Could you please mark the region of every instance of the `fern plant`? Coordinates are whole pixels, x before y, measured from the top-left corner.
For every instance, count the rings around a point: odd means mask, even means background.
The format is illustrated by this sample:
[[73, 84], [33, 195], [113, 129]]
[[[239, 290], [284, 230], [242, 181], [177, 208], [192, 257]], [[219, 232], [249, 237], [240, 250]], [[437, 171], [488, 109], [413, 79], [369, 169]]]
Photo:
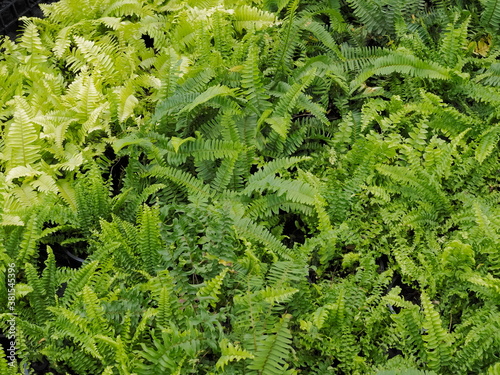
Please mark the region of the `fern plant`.
[[[43, 7], [45, 19], [24, 19], [24, 29], [17, 42], [2, 38], [0, 77], [6, 86], [0, 95], [0, 275], [5, 278], [9, 264], [16, 263], [16, 319], [19, 365], [13, 370], [0, 354], [0, 368], [7, 373], [26, 373], [34, 361], [48, 361], [51, 373], [100, 374], [235, 374], [496, 373], [499, 354], [499, 272], [498, 86], [497, 7], [496, 1], [394, 1], [390, 0], [308, 1], [125, 1], [63, 0]], [[9, 289], [0, 283], [0, 302], [7, 307]], [[1, 310], [0, 330], [8, 330], [8, 316]], [[77, 264], [67, 268], [64, 256], [78, 257]]]

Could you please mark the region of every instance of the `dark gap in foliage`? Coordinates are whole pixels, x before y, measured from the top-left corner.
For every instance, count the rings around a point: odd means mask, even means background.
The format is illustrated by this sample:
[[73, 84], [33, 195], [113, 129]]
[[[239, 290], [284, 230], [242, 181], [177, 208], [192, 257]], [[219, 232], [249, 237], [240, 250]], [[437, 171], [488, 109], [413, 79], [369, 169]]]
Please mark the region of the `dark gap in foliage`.
[[402, 277], [398, 272], [394, 272], [392, 282], [388, 290], [389, 290], [395, 286], [399, 286], [401, 289], [401, 295], [406, 301], [411, 302], [417, 305], [420, 305], [420, 292], [417, 286], [408, 285], [402, 281]]
[[[81, 245], [77, 246], [73, 243], [68, 245], [61, 245], [60, 243], [56, 242], [50, 244], [53, 251], [57, 267], [68, 267], [74, 269], [80, 268], [82, 265], [84, 259], [83, 259], [81, 254], [85, 254], [87, 247], [87, 243], [82, 238]], [[47, 257], [46, 252], [42, 252], [40, 257], [38, 261], [38, 265], [40, 269], [44, 268], [43, 264]]]
[[354, 273], [352, 268], [343, 268], [341, 264], [342, 258], [337, 256], [329, 260], [328, 264], [322, 272], [322, 279], [326, 279], [331, 278], [331, 279], [338, 278], [346, 278]]
[[317, 274], [315, 269], [311, 268], [309, 268], [308, 273], [307, 279], [309, 283], [314, 284], [316, 284], [317, 280]]
[[388, 359], [391, 359], [399, 355], [403, 355], [403, 352], [401, 350], [394, 348], [389, 348], [387, 351]]
[[65, 282], [63, 282], [58, 289], [57, 288], [56, 295], [60, 298], [62, 298], [67, 287], [67, 283]]
[[250, 168], [250, 175], [254, 174], [260, 170], [256, 164], [252, 164]]
[[110, 173], [109, 174], [111, 178], [111, 182], [112, 194], [114, 196], [118, 195], [121, 191], [123, 187], [124, 178], [126, 169], [129, 163], [129, 157], [130, 156], [126, 155], [115, 159], [116, 160], [110, 169]]
[[2, 329], [0, 329], [0, 344], [6, 356], [8, 356], [7, 350], [10, 346], [10, 342], [13, 341], [8, 337], [10, 336], [6, 335], [7, 332]]
[[[204, 278], [200, 275], [195, 273], [192, 273], [190, 279], [191, 277], [191, 285], [198, 285], [203, 283], [204, 282]], [[188, 272], [193, 270], [185, 270], [188, 271]]]
[[280, 210], [279, 216], [286, 216], [285, 222], [283, 230], [283, 235], [288, 236], [283, 241], [285, 245], [289, 247], [293, 247], [296, 243], [300, 244], [304, 244], [306, 235], [303, 230], [306, 225], [303, 220], [302, 217], [296, 214], [290, 214], [286, 215], [286, 213]]
[[142, 34], [141, 37], [141, 38], [144, 42], [146, 47], [149, 48], [154, 48], [154, 39], [150, 37], [150, 36], [146, 34]]
[[388, 269], [389, 269], [389, 258], [387, 254], [383, 254], [378, 258], [377, 258], [375, 262], [379, 266], [378, 271], [378, 273], [381, 273]]
[[49, 363], [45, 357], [42, 360], [34, 362], [31, 365], [32, 369], [34, 370], [36, 374], [45, 374], [51, 371], [49, 367]]

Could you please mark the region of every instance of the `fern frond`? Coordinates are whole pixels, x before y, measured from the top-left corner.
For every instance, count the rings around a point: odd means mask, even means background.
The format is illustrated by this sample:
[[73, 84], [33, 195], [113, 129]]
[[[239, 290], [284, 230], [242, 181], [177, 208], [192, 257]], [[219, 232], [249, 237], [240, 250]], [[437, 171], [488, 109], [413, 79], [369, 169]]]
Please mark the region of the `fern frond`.
[[54, 254], [52, 249], [47, 245], [47, 258], [45, 262], [45, 268], [42, 272], [41, 280], [44, 293], [46, 300], [48, 305], [55, 305], [55, 300], [56, 288], [58, 284], [56, 274], [56, 263]]
[[344, 61], [344, 57], [342, 54], [338, 45], [331, 35], [320, 23], [315, 21], [310, 18], [305, 18], [303, 21], [303, 28], [308, 31], [312, 33], [315, 37], [336, 55], [339, 60]]
[[423, 326], [426, 330], [426, 335], [423, 336], [427, 353], [428, 365], [432, 370], [438, 371], [442, 371], [448, 367], [452, 359], [451, 349], [452, 339], [450, 334], [444, 330], [439, 314], [435, 311], [429, 298], [426, 293], [422, 293], [421, 299], [424, 310], [424, 319]]
[[255, 357], [252, 362], [247, 368], [251, 370], [257, 370], [259, 374], [277, 374], [282, 374], [287, 367], [286, 362], [291, 350], [292, 336], [288, 326], [288, 324], [292, 316], [289, 314], [285, 314], [275, 326], [273, 329], [274, 334], [263, 337], [263, 342], [259, 343]]
[[383, 174], [401, 182], [410, 188], [401, 190], [401, 192], [406, 195], [413, 196], [417, 199], [421, 199], [423, 198], [435, 204], [436, 209], [442, 212], [447, 212], [450, 207], [450, 200], [437, 184], [436, 181], [429, 176], [423, 173], [419, 173], [418, 176], [413, 173], [409, 173], [406, 167], [401, 167], [385, 165], [380, 165], [375, 168]]
[[[16, 375], [20, 372], [18, 372], [18, 367], [14, 362], [9, 359], [8, 361], [7, 359], [6, 352], [7, 348], [4, 348], [3, 345], [0, 345], [0, 371], [2, 374], [9, 375]], [[13, 363], [14, 365], [10, 364]]]
[[251, 175], [248, 179], [248, 185], [255, 183], [259, 181], [264, 181], [270, 177], [274, 177], [275, 174], [281, 170], [285, 170], [298, 163], [302, 161], [310, 160], [310, 157], [291, 157], [287, 158], [276, 159], [270, 162], [265, 164], [262, 169]]
[[56, 316], [59, 323], [56, 331], [55, 336], [64, 337], [68, 337], [74, 340], [74, 342], [81, 346], [82, 350], [86, 353], [97, 359], [102, 359], [102, 355], [99, 353], [94, 337], [93, 339], [92, 331], [88, 324], [87, 320], [73, 311], [62, 307], [49, 307], [48, 309]]
[[29, 259], [35, 256], [38, 249], [38, 242], [40, 238], [41, 230], [41, 219], [39, 214], [36, 212], [31, 215], [28, 221], [20, 243], [16, 259], [17, 264], [23, 264]]
[[32, 22], [27, 19], [24, 19], [25, 23], [25, 27], [21, 37], [21, 47], [27, 51], [29, 55], [29, 63], [35, 65], [41, 64], [47, 60], [47, 52], [41, 39], [37, 26]]
[[280, 38], [280, 42], [277, 46], [277, 49], [275, 53], [275, 58], [273, 62], [274, 70], [275, 72], [279, 72], [279, 74], [276, 78], [290, 70], [290, 62], [301, 36], [299, 23], [296, 19], [296, 14], [299, 2], [298, 0], [293, 0], [288, 7], [288, 14], [284, 21], [285, 25], [282, 37]]
[[279, 214], [280, 210], [288, 212], [299, 212], [307, 216], [314, 214], [313, 208], [300, 203], [299, 204], [290, 202], [285, 195], [266, 195], [262, 197], [252, 201], [247, 208], [247, 215], [255, 219], [270, 217]]
[[162, 244], [160, 234], [160, 227], [159, 212], [157, 208], [151, 209], [148, 205], [143, 205], [142, 209], [139, 214], [138, 223], [139, 223], [138, 242], [138, 251], [143, 261], [146, 270], [152, 275], [154, 275], [158, 266], [159, 257], [159, 253], [162, 248]]
[[447, 28], [446, 34], [442, 41], [440, 49], [440, 53], [446, 63], [448, 67], [454, 67], [463, 55], [466, 48], [468, 28], [470, 17], [463, 21], [457, 29], [454, 23], [449, 24]]
[[476, 82], [480, 82], [483, 84], [497, 87], [500, 86], [500, 63], [492, 63], [488, 68], [486, 72], [483, 74], [476, 77]]
[[[461, 334], [466, 332], [461, 340], [457, 351], [454, 356], [453, 366], [456, 372], [459, 369], [467, 369], [471, 372], [480, 372], [486, 363], [494, 363], [497, 359], [491, 353], [491, 348], [496, 347], [500, 341], [499, 326], [499, 315], [498, 311], [493, 311], [489, 310], [473, 315], [456, 329]], [[493, 375], [498, 373], [492, 372]]]
[[190, 76], [186, 78], [184, 82], [182, 82], [171, 96], [165, 98], [165, 100], [159, 102], [157, 105], [151, 121], [154, 123], [161, 122], [165, 119], [166, 115], [173, 113], [176, 110], [183, 108], [203, 91], [206, 90], [207, 83], [214, 77], [215, 73], [214, 69], [202, 69], [202, 70], [190, 72]]
[[347, 0], [347, 2], [353, 9], [356, 16], [359, 20], [361, 24], [365, 25], [369, 32], [377, 34], [383, 34], [386, 30], [387, 25], [384, 16], [381, 6], [377, 1], [371, 0], [363, 1], [365, 0]]
[[220, 273], [210, 280], [207, 281], [204, 286], [203, 286], [197, 291], [196, 296], [201, 299], [209, 298], [209, 303], [214, 309], [219, 299], [218, 295], [222, 286], [223, 280], [229, 269], [225, 267]]
[[281, 261], [279, 262], [275, 262], [271, 267], [267, 276], [267, 280], [273, 288], [281, 288], [290, 286], [297, 285], [302, 281], [306, 279], [307, 270], [305, 266], [298, 262]]
[[221, 158], [233, 158], [237, 157], [242, 148], [240, 144], [230, 141], [226, 141], [215, 139], [194, 139], [190, 138], [181, 140], [173, 136], [170, 143], [174, 153], [167, 153], [167, 160], [171, 163], [180, 164], [180, 162], [185, 162], [187, 156], [194, 156], [196, 160], [208, 160], [212, 161]]
[[487, 131], [480, 135], [479, 139], [479, 143], [476, 148], [475, 153], [475, 158], [480, 162], [478, 163], [483, 163], [486, 158], [491, 155], [494, 149], [498, 146], [498, 142], [500, 135], [500, 126], [494, 126], [487, 130]]
[[312, 82], [316, 73], [315, 69], [312, 69], [312, 71], [302, 77], [301, 81], [294, 84], [285, 94], [281, 96], [273, 112], [271, 117], [267, 118], [265, 121], [270, 124], [273, 129], [284, 139], [287, 137], [288, 131], [291, 124], [291, 114], [299, 99], [302, 93]]
[[[122, 339], [120, 335], [117, 336], [115, 340], [108, 336], [97, 334], [95, 338], [113, 349], [115, 353], [115, 365], [119, 370], [120, 374], [131, 374], [130, 369], [131, 367], [129, 354]], [[113, 374], [112, 370], [108, 371]], [[103, 375], [106, 373], [103, 371]]]
[[221, 192], [226, 189], [234, 175], [237, 159], [238, 158], [227, 158], [222, 161], [220, 166], [217, 170], [216, 174], [211, 184], [213, 189], [218, 192]]
[[345, 60], [343, 64], [345, 70], [352, 71], [358, 71], [363, 69], [374, 62], [376, 59], [389, 54], [388, 50], [378, 47], [373, 46], [369, 47], [353, 47], [346, 44], [342, 44], [340, 48], [341, 53]]
[[116, 70], [116, 67], [114, 63], [114, 59], [112, 55], [114, 47], [112, 44], [108, 44], [105, 48], [98, 45], [94, 42], [78, 36], [74, 36], [74, 41], [85, 60], [95, 67], [95, 69], [101, 70], [107, 77], [113, 77]]
[[263, 226], [255, 223], [251, 219], [244, 217], [240, 217], [234, 216], [234, 225], [238, 233], [244, 238], [249, 238], [262, 243], [265, 247], [265, 252], [270, 253], [276, 261], [278, 258], [276, 252], [282, 259], [290, 260], [294, 258], [289, 249], [286, 247]]
[[256, 358], [253, 354], [246, 350], [241, 348], [239, 345], [231, 343], [227, 338], [223, 338], [219, 344], [221, 351], [221, 356], [218, 360], [216, 364], [216, 369], [224, 370], [224, 367], [230, 362]]
[[373, 75], [388, 75], [392, 73], [400, 73], [409, 75], [413, 77], [446, 80], [450, 80], [451, 78], [449, 71], [436, 63], [424, 61], [410, 54], [403, 54], [398, 52], [376, 59], [373, 63], [373, 65], [360, 74], [351, 84], [351, 92], [355, 91], [361, 84]]
[[7, 168], [13, 168], [19, 166], [25, 166], [32, 165], [40, 159], [39, 133], [32, 122], [32, 118], [29, 112], [28, 103], [22, 97], [15, 97], [14, 102], [14, 116], [13, 120], [8, 126], [5, 138], [5, 154], [4, 158], [8, 161]]
[[110, 217], [110, 207], [111, 201], [109, 197], [110, 193], [107, 184], [103, 181], [100, 170], [97, 165], [92, 165], [89, 171], [76, 184], [74, 197], [77, 209], [77, 220], [82, 231], [87, 234], [93, 229], [98, 226], [100, 218], [107, 219]]
[[490, 29], [494, 33], [498, 32], [500, 25], [500, 1], [496, 0], [487, 0], [483, 2], [484, 9], [480, 20], [483, 27]]
[[247, 186], [243, 192], [247, 194], [252, 191], [256, 191], [261, 192], [265, 190], [275, 191], [280, 195], [284, 194], [291, 202], [310, 205], [314, 205], [316, 192], [310, 185], [302, 181], [294, 180], [287, 180], [279, 178], [271, 177], [263, 180], [252, 183]]
[[158, 306], [158, 314], [156, 315], [156, 319], [159, 325], [163, 327], [168, 327], [169, 322], [173, 320], [176, 314], [176, 310], [178, 307], [177, 297], [174, 291], [174, 281], [170, 274], [166, 271], [159, 272], [159, 279], [163, 281], [163, 284], [158, 294], [153, 291], [153, 295], [157, 294]]
[[61, 304], [64, 305], [69, 306], [76, 297], [77, 299], [77, 295], [90, 280], [95, 276], [99, 264], [96, 260], [82, 266], [74, 275], [68, 283], [66, 288], [65, 288], [63, 297], [60, 300]]
[[101, 304], [97, 295], [94, 290], [85, 284], [81, 292], [82, 294], [82, 301], [84, 306], [86, 317], [90, 320], [96, 331], [102, 332], [107, 334], [111, 334], [107, 320], [105, 317], [105, 312]]
[[113, 1], [103, 12], [103, 16], [115, 16], [119, 17], [130, 16], [137, 16], [142, 18], [151, 15], [152, 12], [139, 1], [137, 0], [121, 0], [119, 1]]
[[184, 187], [192, 194], [194, 198], [201, 199], [208, 199], [213, 196], [213, 191], [211, 190], [209, 185], [207, 185], [201, 180], [183, 171], [169, 167], [165, 167], [155, 166], [148, 171], [148, 175], [159, 178], [163, 178], [167, 180], [170, 180]]
[[226, 86], [220, 85], [214, 85], [216, 86], [211, 86], [206, 90], [198, 96], [189, 104], [180, 110], [179, 114], [186, 112], [191, 112], [195, 108], [200, 105], [216, 97], [221, 96], [231, 96], [234, 94], [234, 90]]
[[289, 301], [291, 297], [299, 291], [298, 289], [290, 287], [284, 288], [267, 287], [255, 293], [258, 300], [263, 300], [268, 303], [272, 305]]
[[34, 310], [35, 322], [40, 325], [50, 319], [51, 315], [47, 308], [48, 306], [47, 301], [44, 297], [45, 291], [43, 290], [43, 286], [38, 274], [34, 267], [30, 264], [26, 262], [25, 270], [27, 278], [28, 284], [34, 289], [27, 295], [29, 296], [30, 304]]
[[248, 32], [260, 30], [267, 27], [272, 26], [276, 21], [276, 16], [272, 13], [259, 9], [259, 8], [247, 5], [243, 5], [235, 7], [233, 15], [233, 24], [235, 29], [238, 33], [242, 33], [244, 29]]
[[269, 97], [266, 93], [263, 84], [263, 74], [259, 68], [258, 49], [258, 45], [251, 45], [249, 49], [247, 58], [243, 66], [241, 74], [242, 77], [241, 82], [241, 87], [245, 89], [244, 95], [250, 104], [258, 111], [265, 110], [268, 106], [267, 100]]

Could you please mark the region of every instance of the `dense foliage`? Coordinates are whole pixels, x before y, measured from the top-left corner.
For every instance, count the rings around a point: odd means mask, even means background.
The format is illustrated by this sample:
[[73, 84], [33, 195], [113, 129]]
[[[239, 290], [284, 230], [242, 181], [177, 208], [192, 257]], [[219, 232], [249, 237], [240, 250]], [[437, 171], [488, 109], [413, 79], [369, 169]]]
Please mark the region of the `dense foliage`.
[[[44, 365], [51, 374], [153, 375], [158, 374], [500, 374], [500, 174], [498, 142], [500, 135], [500, 1], [422, 0], [63, 0], [42, 7], [45, 19], [27, 19], [19, 40], [2, 39], [0, 61], [0, 214], [0, 272], [6, 281], [9, 265], [15, 264], [17, 369], [0, 353], [0, 374], [30, 374]], [[0, 283], [0, 329], [8, 331], [8, 283]]]

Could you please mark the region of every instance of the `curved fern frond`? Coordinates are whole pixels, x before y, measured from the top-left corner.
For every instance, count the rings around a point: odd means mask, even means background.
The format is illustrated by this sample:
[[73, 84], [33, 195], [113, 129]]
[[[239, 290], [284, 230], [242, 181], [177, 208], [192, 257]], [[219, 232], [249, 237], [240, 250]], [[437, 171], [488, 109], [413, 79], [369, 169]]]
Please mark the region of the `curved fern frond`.
[[[97, 359], [103, 360], [103, 358], [98, 349], [94, 338], [92, 334], [92, 330], [85, 318], [71, 310], [61, 307], [51, 307], [47, 308], [57, 317], [58, 324], [56, 336], [70, 338], [76, 343], [81, 346], [82, 350], [86, 353]], [[80, 355], [85, 353], [79, 353]]]
[[389, 51], [383, 48], [374, 46], [354, 47], [350, 46], [346, 44], [342, 44], [340, 48], [341, 53], [345, 60], [343, 64], [345, 70], [350, 71], [358, 71], [363, 69], [374, 62], [376, 59], [389, 54]]
[[4, 348], [3, 345], [0, 345], [0, 371], [2, 374], [9, 375], [15, 375], [20, 373], [20, 371], [18, 367], [14, 362], [7, 358], [6, 353], [7, 348]]
[[234, 94], [234, 90], [226, 86], [220, 85], [216, 85], [210, 87], [198, 96], [189, 104], [180, 110], [179, 115], [185, 112], [191, 112], [195, 108], [200, 105], [216, 97], [221, 96], [231, 96]]
[[476, 82], [479, 82], [485, 85], [495, 86], [496, 87], [500, 86], [500, 63], [492, 63], [484, 74], [476, 77]]
[[112, 334], [109, 328], [110, 328], [106, 318], [105, 317], [105, 312], [95, 291], [86, 284], [81, 291], [82, 295], [82, 301], [84, 305], [86, 317], [90, 320], [95, 330], [107, 334]]
[[300, 290], [291, 287], [285, 288], [266, 287], [255, 294], [256, 298], [259, 300], [263, 300], [271, 305], [275, 305], [276, 304], [285, 302], [290, 300], [292, 296]]
[[211, 184], [213, 189], [218, 192], [221, 192], [227, 188], [231, 181], [234, 176], [234, 174], [236, 167], [237, 157], [227, 158], [222, 161], [220, 166], [217, 170], [216, 174]]
[[236, 158], [241, 150], [242, 148], [239, 143], [214, 139], [191, 139], [193, 138], [181, 139], [173, 136], [169, 145], [172, 151], [166, 155], [169, 162], [179, 164], [180, 161], [184, 162], [188, 156], [194, 156], [196, 160], [208, 160], [212, 161], [221, 158]]
[[58, 285], [56, 274], [56, 263], [54, 254], [52, 249], [47, 245], [47, 258], [45, 262], [45, 268], [42, 272], [42, 276], [41, 279], [45, 297], [48, 305], [55, 305], [55, 299], [56, 289]]
[[219, 295], [222, 284], [225, 276], [229, 270], [228, 268], [224, 268], [220, 273], [210, 280], [207, 281], [204, 286], [203, 286], [197, 291], [196, 296], [201, 300], [208, 299], [209, 304], [214, 308], [219, 300]]
[[75, 36], [74, 40], [79, 52], [83, 55], [84, 59], [97, 69], [102, 71], [102, 73], [109, 77], [113, 77], [116, 70], [113, 55], [115, 53], [114, 47], [111, 43], [106, 45], [105, 47], [101, 47], [91, 40], [87, 40], [83, 37]]
[[96, 261], [92, 261], [81, 268], [74, 274], [72, 278], [68, 283], [66, 288], [65, 288], [63, 297], [60, 300], [61, 304], [69, 306], [76, 297], [77, 299], [77, 294], [80, 293], [84, 286], [95, 276], [99, 264], [100, 263]]
[[327, 47], [336, 55], [339, 60], [344, 61], [344, 57], [342, 54], [338, 45], [329, 32], [319, 23], [309, 18], [303, 19], [303, 28], [309, 31], [321, 42]]
[[285, 94], [281, 96], [273, 112], [271, 117], [267, 118], [265, 121], [270, 124], [273, 129], [284, 139], [287, 137], [291, 122], [291, 114], [299, 99], [302, 93], [312, 82], [316, 73], [315, 69], [313, 67], [312, 71], [302, 77], [301, 81], [296, 83], [290, 87]]
[[279, 259], [275, 252], [283, 259], [290, 260], [294, 258], [290, 250], [286, 247], [263, 226], [255, 223], [251, 219], [244, 217], [233, 216], [234, 225], [238, 233], [244, 238], [249, 238], [262, 243], [265, 247], [264, 251], [271, 254], [275, 261]]
[[451, 78], [449, 70], [435, 63], [422, 60], [410, 54], [403, 54], [399, 52], [376, 59], [371, 67], [368, 68], [357, 77], [351, 84], [351, 93], [355, 91], [361, 84], [373, 75], [388, 75], [394, 73], [400, 73], [409, 75], [415, 77], [431, 79], [450, 80]]
[[221, 351], [221, 356], [216, 364], [216, 368], [223, 370], [224, 368], [229, 362], [256, 358], [253, 354], [246, 350], [241, 348], [239, 345], [231, 343], [227, 338], [223, 338], [219, 344]]
[[192, 194], [193, 198], [202, 199], [209, 199], [214, 194], [209, 185], [207, 185], [201, 180], [193, 176], [186, 172], [169, 167], [155, 166], [149, 170], [147, 174], [154, 177], [161, 178], [172, 181], [184, 187]]
[[265, 190], [275, 191], [280, 195], [284, 194], [292, 202], [310, 205], [314, 205], [316, 191], [308, 184], [302, 181], [292, 180], [287, 180], [274, 177], [269, 177], [269, 178], [251, 183], [250, 182], [243, 192], [247, 194], [253, 191], [261, 192]]
[[276, 16], [270, 12], [264, 11], [255, 7], [247, 5], [244, 5], [235, 7], [233, 15], [233, 23], [234, 27], [237, 32], [242, 33], [244, 29], [248, 32], [256, 30], [260, 30], [266, 27], [273, 25], [276, 21]]
[[281, 170], [285, 170], [298, 163], [302, 161], [310, 160], [310, 157], [291, 157], [287, 158], [276, 159], [266, 164], [262, 169], [251, 175], [248, 179], [248, 186], [259, 181], [264, 181], [270, 177], [274, 177], [275, 174]]

